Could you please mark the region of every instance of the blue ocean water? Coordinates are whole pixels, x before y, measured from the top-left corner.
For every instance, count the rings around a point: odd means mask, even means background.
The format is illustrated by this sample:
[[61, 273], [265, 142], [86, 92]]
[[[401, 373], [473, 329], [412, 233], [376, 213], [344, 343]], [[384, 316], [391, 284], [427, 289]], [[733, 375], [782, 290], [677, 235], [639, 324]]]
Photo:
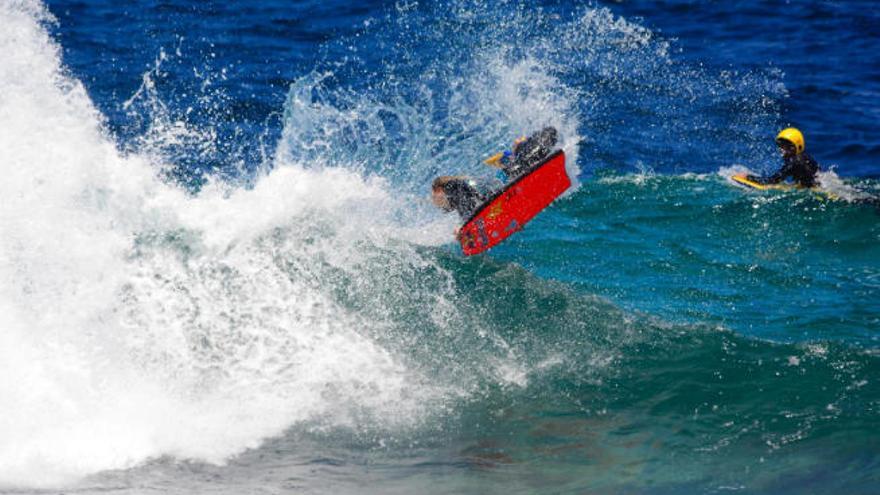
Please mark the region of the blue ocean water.
[[[875, 493], [880, 490], [880, 252], [879, 167], [880, 42], [876, 6], [860, 1], [722, 2], [621, 0], [613, 2], [235, 2], [60, 0], [0, 0], [0, 161], [5, 179], [0, 227], [0, 328], [0, 493], [68, 492], [515, 493]], [[457, 220], [434, 210], [426, 197], [432, 177], [453, 172], [491, 178], [480, 160], [545, 124], [558, 127], [576, 184], [569, 193], [508, 241], [486, 255], [464, 258], [451, 238]], [[724, 178], [734, 171], [771, 172], [781, 164], [772, 137], [789, 124], [802, 129], [830, 196], [805, 191], [751, 192], [735, 187]]]

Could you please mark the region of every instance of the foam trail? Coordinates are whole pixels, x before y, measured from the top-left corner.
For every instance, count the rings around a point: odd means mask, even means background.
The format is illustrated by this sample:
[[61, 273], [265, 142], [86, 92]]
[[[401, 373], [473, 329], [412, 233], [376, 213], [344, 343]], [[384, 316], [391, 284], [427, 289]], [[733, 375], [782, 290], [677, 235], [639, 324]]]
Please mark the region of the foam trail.
[[877, 199], [869, 193], [861, 190], [853, 185], [846, 182], [837, 174], [832, 166], [827, 170], [818, 172], [818, 181], [822, 189], [828, 191], [838, 198], [851, 202], [877, 201]]

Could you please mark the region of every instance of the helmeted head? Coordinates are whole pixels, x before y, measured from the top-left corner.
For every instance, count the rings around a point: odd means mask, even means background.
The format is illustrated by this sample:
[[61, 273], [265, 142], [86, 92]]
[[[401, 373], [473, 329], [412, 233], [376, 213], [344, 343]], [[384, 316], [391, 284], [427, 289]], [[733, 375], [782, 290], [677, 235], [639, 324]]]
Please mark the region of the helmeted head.
[[805, 143], [803, 135], [797, 128], [789, 127], [779, 132], [776, 138], [776, 144], [786, 152], [790, 151], [797, 155], [805, 151]]

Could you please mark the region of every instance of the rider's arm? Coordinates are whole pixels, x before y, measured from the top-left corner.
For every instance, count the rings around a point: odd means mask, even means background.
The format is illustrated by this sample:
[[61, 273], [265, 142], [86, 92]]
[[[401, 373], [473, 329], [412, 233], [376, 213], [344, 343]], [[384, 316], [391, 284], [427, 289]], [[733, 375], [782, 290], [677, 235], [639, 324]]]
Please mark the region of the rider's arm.
[[778, 184], [788, 177], [792, 175], [792, 166], [787, 160], [781, 169], [772, 175], [768, 176], [761, 176], [761, 177], [750, 175], [748, 176], [749, 180], [762, 184]]

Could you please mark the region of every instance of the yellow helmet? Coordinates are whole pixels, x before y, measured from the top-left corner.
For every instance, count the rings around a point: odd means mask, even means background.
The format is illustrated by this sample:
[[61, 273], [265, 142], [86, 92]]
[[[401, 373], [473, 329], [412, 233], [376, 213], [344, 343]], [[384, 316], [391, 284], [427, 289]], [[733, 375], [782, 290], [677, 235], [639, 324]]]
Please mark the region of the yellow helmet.
[[777, 144], [782, 144], [789, 143], [794, 146], [797, 155], [801, 153], [805, 150], [805, 143], [803, 135], [797, 128], [790, 127], [783, 130], [777, 135], [776, 140]]

